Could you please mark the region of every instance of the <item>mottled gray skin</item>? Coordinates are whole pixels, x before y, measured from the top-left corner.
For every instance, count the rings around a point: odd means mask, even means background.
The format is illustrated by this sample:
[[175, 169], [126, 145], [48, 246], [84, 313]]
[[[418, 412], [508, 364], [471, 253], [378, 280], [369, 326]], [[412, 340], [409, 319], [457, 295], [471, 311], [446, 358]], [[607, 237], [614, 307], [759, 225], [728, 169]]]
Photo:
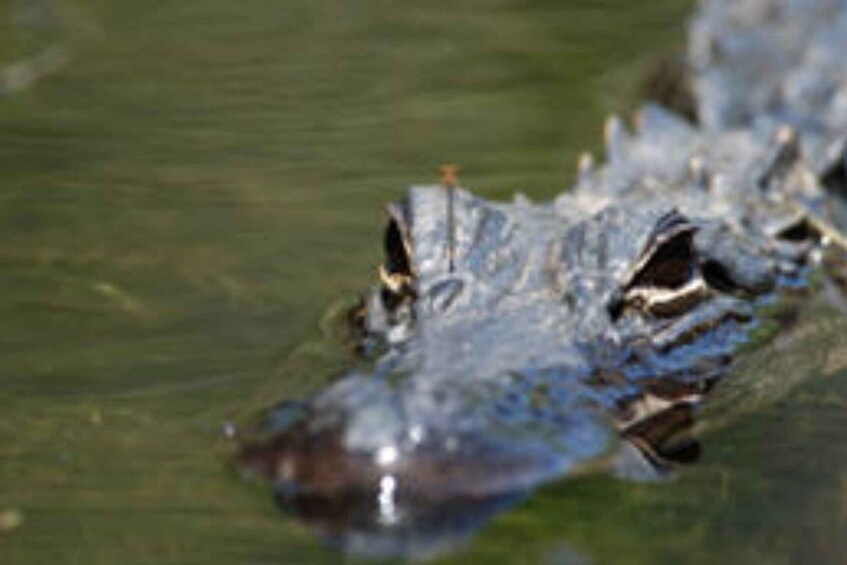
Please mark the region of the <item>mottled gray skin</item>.
[[847, 126], [847, 2], [822, 0], [718, 0], [703, 3], [690, 28], [689, 79], [699, 121], [695, 125], [652, 103], [637, 115], [633, 134], [613, 117], [606, 125], [606, 161], [597, 168], [583, 158], [575, 185], [550, 203], [534, 204], [519, 196], [511, 203], [492, 203], [452, 186], [416, 186], [391, 211], [382, 280], [365, 302], [362, 345], [374, 356], [372, 372], [349, 374], [302, 405], [261, 452], [262, 463], [285, 497], [323, 499], [339, 512], [347, 500], [372, 500], [364, 529], [413, 523], [402, 511], [404, 499], [416, 507], [458, 499], [483, 500], [521, 492], [544, 481], [600, 465], [627, 476], [644, 475], [643, 460], [659, 466], [673, 458], [675, 433], [690, 422], [690, 409], [726, 370], [733, 353], [755, 325], [755, 306], [784, 287], [801, 285], [824, 252], [834, 252], [844, 240], [832, 227], [839, 215], [830, 192], [844, 191]]

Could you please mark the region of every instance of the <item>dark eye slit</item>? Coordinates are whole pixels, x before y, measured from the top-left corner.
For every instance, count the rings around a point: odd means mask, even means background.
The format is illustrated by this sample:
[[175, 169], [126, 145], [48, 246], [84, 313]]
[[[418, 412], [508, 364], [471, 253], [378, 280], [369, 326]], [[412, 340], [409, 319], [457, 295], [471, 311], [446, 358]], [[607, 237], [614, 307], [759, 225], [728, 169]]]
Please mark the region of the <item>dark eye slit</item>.
[[388, 273], [411, 276], [411, 270], [410, 261], [403, 241], [403, 237], [400, 229], [396, 221], [393, 219], [389, 221], [384, 234], [385, 269]]
[[644, 287], [674, 289], [682, 286], [689, 282], [694, 274], [694, 255], [691, 232], [683, 232], [660, 244], [629, 284], [628, 288], [639, 287]]

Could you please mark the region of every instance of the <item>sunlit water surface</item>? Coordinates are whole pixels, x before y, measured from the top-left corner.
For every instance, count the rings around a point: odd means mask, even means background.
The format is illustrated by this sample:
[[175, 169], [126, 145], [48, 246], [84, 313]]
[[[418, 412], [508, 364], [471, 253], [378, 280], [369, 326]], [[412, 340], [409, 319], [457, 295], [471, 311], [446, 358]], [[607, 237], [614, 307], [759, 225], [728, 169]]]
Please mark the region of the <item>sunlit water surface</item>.
[[[320, 329], [320, 319], [370, 284], [379, 255], [384, 206], [413, 182], [432, 180], [440, 162], [460, 162], [463, 182], [481, 196], [503, 198], [518, 190], [545, 199], [570, 185], [577, 151], [598, 146], [603, 114], [635, 107], [640, 76], [657, 58], [681, 47], [688, 2], [477, 0], [463, 2], [142, 0], [55, 0], [53, 25], [29, 33], [32, 23], [9, 20], [0, 28], [1, 64], [8, 65], [42, 45], [61, 45], [64, 65], [0, 102], [0, 563], [280, 563], [336, 561], [340, 558], [295, 521], [280, 514], [264, 486], [243, 481], [227, 463], [232, 447], [221, 433], [222, 422], [241, 419], [273, 401], [313, 390], [333, 375], [344, 360]], [[847, 380], [844, 323], [809, 315], [810, 322], [772, 352], [749, 356], [713, 421], [703, 461], [668, 482], [638, 485], [592, 476], [550, 486], [491, 523], [472, 543], [443, 560], [572, 563], [736, 562], [741, 563], [842, 562], [847, 554]]]

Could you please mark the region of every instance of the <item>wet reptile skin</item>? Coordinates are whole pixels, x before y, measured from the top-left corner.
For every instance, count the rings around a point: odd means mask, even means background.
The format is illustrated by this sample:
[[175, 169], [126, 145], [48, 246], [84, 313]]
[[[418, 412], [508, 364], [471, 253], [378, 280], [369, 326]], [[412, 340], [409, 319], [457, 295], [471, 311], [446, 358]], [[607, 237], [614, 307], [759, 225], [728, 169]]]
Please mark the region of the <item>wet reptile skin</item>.
[[354, 370], [311, 398], [270, 410], [261, 441], [244, 445], [243, 458], [270, 478], [280, 501], [354, 550], [376, 553], [410, 552], [410, 545], [435, 547], [463, 534], [499, 508], [543, 482], [599, 467], [626, 477], [640, 476], [693, 456], [691, 445], [678, 437], [713, 384], [726, 375], [734, 353], [756, 325], [756, 308], [786, 289], [802, 287], [824, 257], [844, 254], [843, 207], [838, 198], [847, 191], [847, 58], [847, 2], [822, 0], [704, 1], [692, 22], [683, 88], [692, 97], [696, 124], [653, 102], [638, 112], [631, 132], [615, 117], [606, 122], [606, 158], [598, 167], [583, 157], [575, 185], [551, 202], [536, 205], [519, 196], [511, 203], [488, 202], [451, 183], [412, 187], [403, 201], [392, 206], [380, 281], [367, 297], [360, 317], [361, 347], [372, 360], [369, 371]]

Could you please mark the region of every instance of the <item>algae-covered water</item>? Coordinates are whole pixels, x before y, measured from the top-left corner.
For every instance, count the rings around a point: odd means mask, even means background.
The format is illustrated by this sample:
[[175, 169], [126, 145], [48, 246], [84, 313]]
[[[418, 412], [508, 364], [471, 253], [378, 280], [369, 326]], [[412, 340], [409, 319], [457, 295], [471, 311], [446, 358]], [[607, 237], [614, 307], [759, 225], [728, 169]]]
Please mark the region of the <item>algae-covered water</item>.
[[[5, 69], [46, 52], [57, 54], [28, 82], [0, 99], [0, 564], [290, 563], [339, 561], [343, 555], [324, 547], [303, 525], [279, 512], [265, 487], [241, 479], [227, 462], [233, 448], [221, 432], [223, 421], [239, 420], [273, 401], [314, 390], [340, 363], [339, 355], [321, 334], [320, 319], [371, 283], [379, 253], [384, 206], [413, 182], [430, 181], [441, 162], [460, 163], [463, 183], [485, 197], [505, 197], [517, 190], [542, 200], [569, 186], [578, 151], [598, 146], [604, 113], [634, 108], [644, 70], [682, 45], [689, 2], [494, 0], [443, 1], [97, 0], [11, 0], [0, 9], [0, 64]], [[844, 322], [812, 315], [800, 328], [742, 362], [737, 386], [725, 393], [730, 419], [715, 418], [702, 462], [665, 483], [634, 484], [591, 476], [551, 485], [492, 522], [467, 546], [440, 558], [448, 562], [609, 563], [704, 562], [768, 563], [843, 562], [847, 552], [847, 384]]]

